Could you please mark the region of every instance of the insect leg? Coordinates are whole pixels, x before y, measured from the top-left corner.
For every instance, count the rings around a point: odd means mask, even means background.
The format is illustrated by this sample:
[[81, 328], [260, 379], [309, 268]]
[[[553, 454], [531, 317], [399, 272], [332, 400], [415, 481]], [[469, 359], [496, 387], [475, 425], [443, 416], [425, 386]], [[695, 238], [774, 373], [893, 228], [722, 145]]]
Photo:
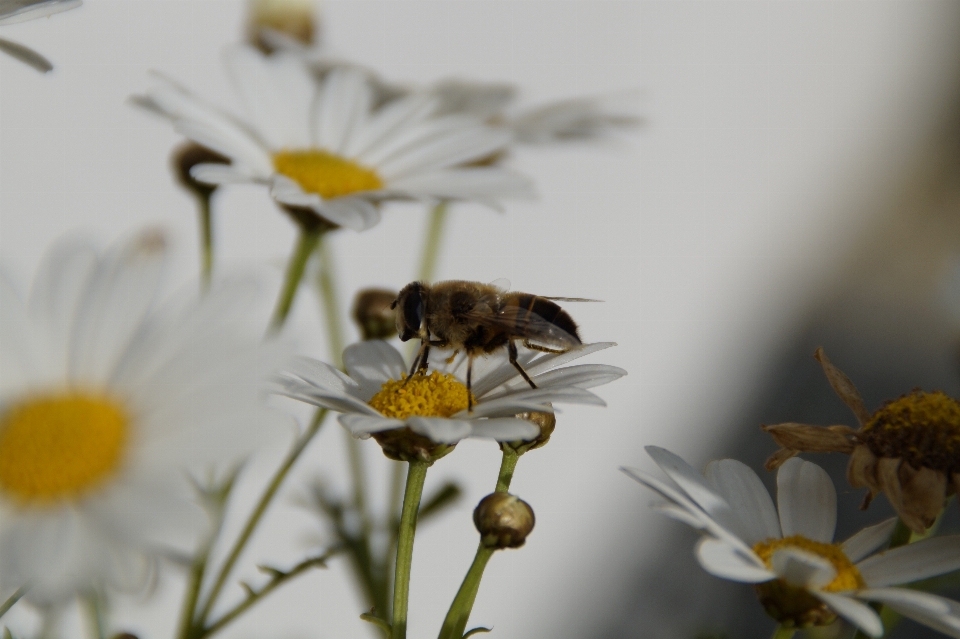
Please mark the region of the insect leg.
[[472, 355], [468, 357], [468, 362], [466, 376], [466, 385], [468, 396], [468, 412], [472, 412], [473, 402], [473, 398], [471, 390], [472, 388], [472, 367], [473, 357]]
[[518, 351], [516, 345], [512, 339], [508, 343], [508, 357], [511, 364], [516, 368], [523, 378], [530, 386], [532, 388], [536, 389], [537, 387], [517, 360]]
[[548, 347], [537, 344], [532, 343], [528, 340], [524, 338], [523, 345], [528, 349], [546, 353], [557, 354], [567, 353], [569, 349], [552, 349]]
[[409, 374], [404, 382], [404, 387], [415, 374], [416, 373], [427, 369], [426, 363], [428, 359], [429, 351], [429, 345], [426, 341], [422, 341], [421, 346], [413, 360]]

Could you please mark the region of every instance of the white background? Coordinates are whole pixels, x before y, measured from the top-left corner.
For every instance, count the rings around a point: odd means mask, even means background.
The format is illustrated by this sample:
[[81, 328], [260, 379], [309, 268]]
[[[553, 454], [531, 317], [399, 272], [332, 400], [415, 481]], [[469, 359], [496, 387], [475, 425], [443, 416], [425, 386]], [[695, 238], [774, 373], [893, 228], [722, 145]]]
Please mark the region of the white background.
[[[454, 208], [440, 264], [439, 277], [487, 281], [507, 277], [518, 291], [604, 299], [606, 303], [570, 308], [588, 341], [619, 341], [619, 346], [592, 359], [628, 369], [630, 376], [598, 391], [610, 407], [565, 410], [551, 445], [522, 458], [512, 490], [534, 506], [538, 524], [525, 549], [496, 554], [489, 566], [470, 622], [494, 627], [498, 637], [587, 637], [599, 618], [631, 605], [617, 596], [635, 556], [653, 551], [672, 526], [646, 513], [647, 495], [615, 469], [621, 464], [648, 466], [642, 447], [654, 443], [674, 449], [696, 465], [706, 461], [779, 340], [788, 339], [800, 313], [823, 287], [944, 119], [957, 72], [958, 5], [946, 2], [399, 2], [328, 2], [322, 5], [325, 42], [332, 52], [371, 66], [391, 79], [424, 82], [450, 76], [516, 82], [526, 104], [573, 95], [633, 92], [645, 126], [610, 143], [519, 150], [515, 164], [537, 181], [538, 200], [510, 205], [502, 215], [467, 204]], [[0, 254], [5, 268], [25, 287], [46, 246], [64, 233], [81, 231], [107, 243], [151, 224], [170, 228], [176, 247], [170, 285], [186, 282], [197, 270], [194, 204], [171, 180], [166, 157], [178, 139], [168, 125], [130, 107], [125, 99], [149, 86], [149, 69], [161, 70], [229, 109], [237, 107], [218, 60], [221, 49], [242, 34], [244, 4], [214, 0], [88, 0], [80, 10], [3, 29], [0, 35], [35, 47], [55, 62], [56, 70], [45, 77], [7, 58], [0, 59]], [[467, 442], [429, 471], [428, 486], [455, 477], [467, 490], [459, 506], [418, 532], [412, 581], [410, 637], [434, 634], [477, 546], [471, 507], [493, 487], [500, 455], [493, 444]], [[224, 637], [373, 637], [357, 616], [363, 610], [340, 561], [275, 594]], [[294, 233], [260, 188], [232, 187], [216, 200], [218, 267], [257, 270], [265, 275], [265, 299], [272, 295]], [[415, 276], [425, 216], [418, 206], [389, 207], [380, 226], [363, 234], [341, 231], [334, 240], [343, 297], [368, 284], [398, 288]], [[331, 423], [299, 465], [237, 576], [257, 580], [255, 562], [291, 565], [314, 545], [320, 530], [292, 498], [311, 476], [344, 477], [340, 426]], [[169, 569], [152, 599], [119, 602], [116, 627], [148, 637], [171, 637], [182, 581]], [[303, 353], [325, 358], [315, 298], [304, 290], [290, 328]], [[253, 463], [236, 501], [242, 513], [286, 447], [284, 439]], [[363, 444], [379, 480], [387, 468], [374, 443]]]

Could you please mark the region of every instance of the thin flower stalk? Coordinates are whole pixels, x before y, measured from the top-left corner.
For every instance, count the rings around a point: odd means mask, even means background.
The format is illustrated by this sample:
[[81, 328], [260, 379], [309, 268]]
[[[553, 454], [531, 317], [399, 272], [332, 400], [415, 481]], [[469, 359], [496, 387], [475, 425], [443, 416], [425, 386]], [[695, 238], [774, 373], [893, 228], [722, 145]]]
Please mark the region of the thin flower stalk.
[[[463, 635], [476, 598], [486, 565], [496, 549], [488, 546], [481, 542], [478, 546], [474, 559], [447, 613], [440, 632], [439, 639], [460, 639]], [[511, 445], [503, 444], [502, 460], [497, 480], [495, 492], [506, 493], [509, 489], [519, 457], [517, 452]]]
[[406, 635], [409, 592], [409, 584], [417, 519], [426, 474], [430, 463], [423, 461], [411, 461], [408, 466], [408, 470], [398, 537], [394, 586], [394, 596], [391, 629], [391, 639], [405, 639]]

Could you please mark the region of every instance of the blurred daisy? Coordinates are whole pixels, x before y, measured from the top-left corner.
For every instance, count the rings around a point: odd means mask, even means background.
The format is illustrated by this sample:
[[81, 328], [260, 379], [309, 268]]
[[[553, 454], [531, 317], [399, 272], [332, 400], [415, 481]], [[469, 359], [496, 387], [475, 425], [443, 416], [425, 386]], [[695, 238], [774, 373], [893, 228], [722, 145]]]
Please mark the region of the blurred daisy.
[[777, 476], [778, 509], [756, 474], [741, 462], [727, 459], [709, 463], [703, 476], [670, 451], [650, 446], [645, 449], [670, 479], [665, 482], [634, 468], [622, 470], [666, 500], [654, 508], [705, 533], [695, 551], [703, 569], [720, 578], [753, 584], [762, 605], [775, 620], [788, 626], [827, 625], [839, 615], [873, 637], [881, 637], [884, 632], [879, 615], [861, 600], [883, 603], [901, 614], [955, 638], [960, 636], [960, 603], [913, 589], [890, 587], [960, 570], [960, 536], [944, 536], [878, 552], [889, 540], [897, 519], [892, 519], [864, 529], [842, 543], [833, 543], [836, 520], [836, 492], [828, 474], [815, 464], [794, 458], [783, 464]]
[[854, 413], [860, 426], [859, 430], [841, 425], [826, 427], [793, 423], [771, 425], [763, 427], [782, 448], [768, 459], [767, 468], [772, 470], [799, 452], [841, 452], [851, 455], [846, 475], [852, 486], [869, 488], [863, 508], [880, 492], [884, 493], [897, 513], [911, 530], [919, 533], [930, 527], [943, 509], [946, 498], [960, 489], [960, 403], [942, 392], [926, 392], [918, 390], [884, 404], [871, 415], [851, 380], [831, 363], [821, 348], [815, 355], [833, 389]]
[[56, 603], [76, 592], [104, 586], [135, 587], [144, 576], [154, 553], [179, 545], [195, 543], [206, 522], [185, 475], [186, 470], [209, 471], [211, 463], [232, 462], [258, 444], [270, 418], [260, 399], [261, 370], [268, 358], [254, 329], [241, 324], [252, 302], [251, 287], [239, 282], [212, 288], [201, 301], [179, 304], [162, 314], [152, 310], [159, 285], [165, 251], [163, 236], [153, 232], [101, 254], [78, 242], [66, 242], [52, 249], [41, 266], [25, 304], [5, 278], [0, 277], [0, 589], [29, 586], [27, 597], [37, 603]]
[[[82, 4], [82, 0], [0, 0], [0, 26], [37, 19], [78, 7]], [[0, 38], [0, 50], [42, 72], [48, 72], [54, 67], [44, 56], [20, 44]]]
[[608, 383], [627, 373], [614, 366], [595, 364], [561, 367], [566, 362], [609, 347], [613, 343], [596, 343], [562, 354], [522, 353], [521, 364], [539, 388], [532, 389], [519, 376], [515, 368], [504, 358], [479, 359], [475, 363], [472, 384], [473, 410], [468, 412], [468, 390], [452, 368], [442, 363], [428, 374], [418, 374], [406, 382], [408, 366], [395, 348], [383, 341], [368, 341], [352, 345], [344, 351], [345, 374], [324, 362], [302, 357], [283, 373], [275, 393], [343, 413], [338, 421], [357, 438], [375, 437], [389, 457], [405, 460], [437, 458], [462, 439], [469, 437], [490, 438], [499, 441], [533, 440], [541, 433], [535, 423], [516, 417], [523, 412], [553, 412], [552, 403], [605, 405], [604, 401], [586, 389]]
[[473, 116], [510, 131], [518, 144], [545, 144], [576, 140], [598, 139], [639, 125], [641, 121], [626, 96], [601, 96], [569, 98], [548, 103], [532, 108], [518, 108], [514, 106], [518, 92], [515, 86], [507, 83], [486, 83], [447, 79], [434, 84], [428, 91], [440, 100], [437, 114], [464, 114]]
[[332, 223], [361, 231], [380, 222], [379, 202], [392, 199], [445, 200], [471, 200], [497, 208], [502, 197], [530, 195], [531, 187], [525, 177], [501, 167], [467, 166], [497, 154], [510, 143], [511, 133], [486, 126], [474, 118], [462, 115], [436, 116], [437, 99], [425, 94], [409, 95], [373, 109], [374, 90], [368, 74], [353, 68], [337, 67], [318, 80], [299, 57], [284, 52], [267, 57], [251, 47], [235, 47], [226, 53], [226, 67], [248, 113], [244, 121], [213, 107], [166, 79], [134, 101], [171, 119], [180, 133], [228, 158], [232, 164], [200, 164], [190, 171], [195, 179], [212, 184], [253, 182], [268, 185], [273, 198], [282, 204], [309, 210]]

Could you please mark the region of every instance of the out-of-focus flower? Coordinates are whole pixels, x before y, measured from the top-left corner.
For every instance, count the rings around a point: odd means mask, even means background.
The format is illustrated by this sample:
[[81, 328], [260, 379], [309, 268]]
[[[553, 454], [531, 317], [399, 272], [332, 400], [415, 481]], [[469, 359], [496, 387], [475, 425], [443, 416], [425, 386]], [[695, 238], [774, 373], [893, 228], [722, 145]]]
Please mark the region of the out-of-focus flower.
[[253, 286], [239, 281], [214, 286], [203, 298], [154, 310], [165, 254], [165, 238], [155, 231], [100, 254], [82, 242], [66, 242], [49, 251], [25, 304], [5, 278], [0, 277], [0, 587], [29, 586], [27, 597], [39, 603], [52, 603], [89, 588], [137, 586], [156, 553], [196, 542], [207, 524], [185, 472], [207, 473], [213, 464], [234, 463], [258, 444], [275, 416], [264, 408], [261, 390], [268, 360], [276, 361], [276, 347], [261, 347], [258, 331], [242, 319], [251, 309]]
[[960, 603], [913, 589], [893, 587], [960, 569], [960, 535], [934, 538], [876, 553], [890, 539], [896, 518], [864, 529], [842, 543], [833, 543], [836, 521], [836, 491], [827, 473], [814, 463], [791, 458], [778, 470], [778, 509], [756, 474], [741, 462], [727, 459], [709, 463], [703, 475], [668, 450], [650, 446], [645, 449], [670, 479], [666, 483], [638, 469], [623, 468], [627, 474], [665, 499], [654, 508], [705, 533], [695, 551], [701, 566], [710, 574], [734, 581], [755, 584], [757, 595], [767, 612], [780, 623], [788, 625], [827, 625], [839, 615], [872, 636], [879, 637], [885, 633], [878, 613], [859, 600], [879, 602], [908, 617], [954, 637], [960, 637]]
[[520, 378], [515, 368], [505, 360], [491, 363], [495, 358], [477, 360], [472, 381], [473, 410], [468, 412], [468, 392], [463, 382], [441, 365], [428, 374], [417, 374], [406, 382], [407, 366], [397, 350], [385, 342], [368, 341], [348, 346], [343, 355], [347, 375], [318, 360], [301, 358], [288, 368], [279, 380], [277, 393], [302, 401], [341, 412], [340, 421], [355, 437], [375, 437], [388, 456], [407, 461], [411, 459], [436, 459], [465, 437], [481, 437], [504, 441], [530, 440], [540, 435], [540, 427], [516, 415], [528, 411], [553, 411], [552, 403], [605, 405], [602, 399], [585, 389], [608, 383], [626, 374], [624, 370], [612, 366], [596, 364], [561, 367], [566, 362], [608, 347], [611, 343], [592, 344], [563, 354], [524, 354], [521, 364], [539, 388], [532, 389]]
[[[0, 26], [37, 19], [78, 7], [82, 4], [82, 0], [0, 0]], [[4, 39], [0, 39], [0, 50], [42, 72], [52, 71], [53, 66], [47, 59], [40, 54], [20, 44]]]
[[435, 83], [428, 91], [440, 99], [439, 114], [466, 114], [474, 116], [511, 131], [517, 143], [541, 144], [602, 138], [615, 132], [638, 126], [641, 121], [622, 96], [600, 96], [568, 98], [531, 108], [514, 108], [518, 91], [513, 85], [505, 83], [483, 83], [449, 79]]
[[917, 533], [930, 527], [943, 508], [946, 497], [960, 490], [960, 403], [941, 392], [916, 391], [885, 403], [871, 415], [852, 381], [831, 363], [821, 348], [814, 355], [820, 363], [832, 388], [854, 413], [860, 425], [859, 431], [840, 425], [825, 427], [793, 423], [776, 424], [763, 427], [782, 448], [767, 460], [768, 469], [775, 468], [799, 452], [839, 452], [851, 455], [846, 475], [852, 486], [870, 488], [863, 507], [867, 507], [877, 493], [883, 492], [907, 526]]
[[379, 202], [396, 199], [443, 200], [471, 200], [497, 208], [502, 197], [530, 195], [529, 180], [505, 168], [467, 165], [500, 152], [511, 142], [509, 132], [492, 128], [473, 118], [460, 115], [435, 117], [436, 99], [426, 94], [413, 94], [390, 102], [381, 108], [372, 108], [374, 90], [367, 75], [353, 68], [335, 68], [318, 81], [298, 56], [282, 53], [267, 57], [247, 46], [228, 50], [225, 63], [249, 115], [244, 121], [207, 104], [187, 90], [163, 79], [136, 102], [171, 119], [180, 133], [230, 159], [232, 164], [196, 165], [190, 172], [198, 180], [213, 184], [254, 182], [268, 185], [273, 198], [284, 205], [309, 209], [329, 222], [357, 230], [369, 229], [380, 221]]
[[271, 44], [269, 37], [265, 38], [264, 33], [279, 34], [294, 41], [303, 46], [312, 46], [317, 38], [318, 20], [314, 10], [316, 3], [312, 0], [248, 0], [249, 11], [247, 25], [247, 41], [265, 53], [270, 53], [278, 48]]

